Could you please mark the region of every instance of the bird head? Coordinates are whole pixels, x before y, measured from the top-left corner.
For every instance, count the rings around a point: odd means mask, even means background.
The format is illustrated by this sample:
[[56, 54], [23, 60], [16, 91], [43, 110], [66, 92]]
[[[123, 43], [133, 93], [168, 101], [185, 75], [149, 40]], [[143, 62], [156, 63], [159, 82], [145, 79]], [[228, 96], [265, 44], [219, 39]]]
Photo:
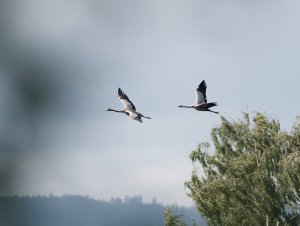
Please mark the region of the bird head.
[[180, 107], [184, 107], [181, 105], [177, 106]]
[[113, 111], [111, 110], [113, 109], [109, 108], [105, 111]]

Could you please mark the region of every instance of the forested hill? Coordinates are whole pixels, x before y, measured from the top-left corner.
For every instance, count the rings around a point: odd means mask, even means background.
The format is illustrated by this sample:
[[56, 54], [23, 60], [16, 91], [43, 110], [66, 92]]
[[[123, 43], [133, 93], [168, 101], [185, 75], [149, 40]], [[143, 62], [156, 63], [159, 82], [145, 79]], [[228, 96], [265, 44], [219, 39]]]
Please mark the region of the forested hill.
[[[48, 197], [44, 196], [26, 197], [10, 196], [12, 197], [0, 197], [0, 225], [3, 226], [160, 226], [164, 225], [164, 221], [163, 212], [166, 207], [155, 202], [148, 204], [143, 202], [140, 196], [122, 199], [116, 198], [109, 201], [100, 201], [81, 196], [66, 195], [59, 197], [52, 196]], [[195, 219], [198, 225], [206, 225], [195, 208], [190, 208], [174, 206], [171, 208], [175, 213], [184, 216], [182, 219], [189, 225], [191, 225], [191, 219]]]

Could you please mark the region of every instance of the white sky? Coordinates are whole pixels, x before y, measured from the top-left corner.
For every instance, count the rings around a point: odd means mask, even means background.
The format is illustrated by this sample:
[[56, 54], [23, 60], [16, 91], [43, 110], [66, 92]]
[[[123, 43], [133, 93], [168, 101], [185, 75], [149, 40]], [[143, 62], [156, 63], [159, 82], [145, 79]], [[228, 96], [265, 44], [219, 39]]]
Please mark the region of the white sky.
[[[264, 112], [280, 121], [284, 129], [289, 129], [299, 112], [300, 32], [300, 2], [291, 0], [259, 1], [163, 0], [128, 1], [64, 0], [27, 0], [22, 2], [12, 1], [6, 4], [6, 18], [14, 52], [54, 65], [57, 73], [50, 78], [58, 82], [64, 87], [62, 102], [57, 108], [49, 109], [43, 122], [39, 127], [33, 150], [22, 155], [19, 167], [18, 187], [11, 193], [30, 194], [82, 194], [101, 199], [138, 195], [142, 195], [147, 202], [155, 198], [162, 203], [192, 205], [191, 200], [185, 195], [184, 182], [190, 179], [192, 168], [188, 155], [201, 142], [210, 141], [210, 130], [221, 122], [218, 115], [176, 107], [181, 104], [188, 105], [194, 102], [194, 91], [201, 80], [206, 79], [208, 101], [217, 101], [220, 106], [213, 108], [229, 119], [240, 120], [242, 111]], [[108, 108], [123, 108], [117, 97], [118, 86], [122, 88], [140, 112], [153, 118], [141, 124], [125, 116], [104, 111]], [[0, 102], [3, 107], [8, 106], [4, 98], [8, 96], [9, 91], [4, 88]], [[22, 128], [16, 121], [13, 126]], [[7, 80], [3, 75], [2, 84]]]

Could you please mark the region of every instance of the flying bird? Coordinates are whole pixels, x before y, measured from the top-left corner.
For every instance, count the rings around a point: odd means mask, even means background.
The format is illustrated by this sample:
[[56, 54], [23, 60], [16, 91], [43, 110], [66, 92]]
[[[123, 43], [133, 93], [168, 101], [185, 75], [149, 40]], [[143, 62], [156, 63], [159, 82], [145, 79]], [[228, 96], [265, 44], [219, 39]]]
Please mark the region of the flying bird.
[[115, 110], [110, 108], [106, 110], [108, 111], [112, 111], [120, 113], [123, 113], [130, 117], [134, 120], [136, 120], [142, 123], [142, 116], [143, 118], [152, 119], [149, 117], [145, 116], [140, 113], [136, 111], [136, 109], [134, 105], [123, 91], [119, 88], [118, 91], [118, 96], [120, 100], [124, 106], [124, 109], [120, 110]]
[[205, 80], [203, 80], [199, 85], [195, 92], [196, 94], [196, 100], [194, 104], [190, 106], [186, 106], [180, 105], [177, 107], [184, 108], [194, 108], [195, 110], [202, 111], [207, 111], [212, 112], [218, 114], [219, 114], [219, 112], [213, 111], [208, 108], [210, 108], [214, 106], [217, 106], [217, 104], [218, 103], [214, 102], [207, 103], [206, 92], [207, 85], [206, 84]]

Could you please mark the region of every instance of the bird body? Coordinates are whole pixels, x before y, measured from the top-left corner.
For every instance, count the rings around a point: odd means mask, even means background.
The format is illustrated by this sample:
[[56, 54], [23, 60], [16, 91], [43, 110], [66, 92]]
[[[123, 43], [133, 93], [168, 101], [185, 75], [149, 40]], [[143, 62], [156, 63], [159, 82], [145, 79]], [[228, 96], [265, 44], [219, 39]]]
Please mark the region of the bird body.
[[134, 105], [123, 91], [119, 88], [118, 91], [118, 96], [120, 100], [124, 106], [124, 109], [120, 110], [115, 110], [110, 108], [106, 110], [109, 111], [113, 111], [119, 113], [123, 113], [130, 117], [134, 120], [136, 120], [142, 123], [142, 117], [149, 119], [152, 119], [149, 117], [145, 116], [140, 113], [136, 111], [136, 107]]
[[218, 114], [219, 114], [218, 112], [210, 110], [209, 108], [214, 107], [212, 106], [217, 106], [217, 104], [218, 103], [214, 102], [207, 103], [206, 90], [207, 86], [205, 80], [203, 80], [199, 85], [195, 92], [196, 94], [196, 100], [194, 104], [189, 106], [180, 105], [177, 107], [184, 108], [192, 108], [199, 111], [207, 111], [212, 112]]

